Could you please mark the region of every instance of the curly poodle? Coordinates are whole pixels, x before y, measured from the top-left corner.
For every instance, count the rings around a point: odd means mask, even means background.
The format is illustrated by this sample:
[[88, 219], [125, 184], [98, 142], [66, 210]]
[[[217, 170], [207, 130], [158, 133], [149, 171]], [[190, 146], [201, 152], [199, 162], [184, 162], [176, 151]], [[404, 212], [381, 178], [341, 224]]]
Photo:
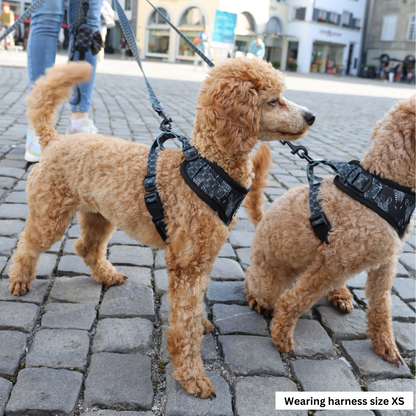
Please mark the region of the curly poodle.
[[[227, 227], [213, 210], [194, 193], [181, 177], [180, 170], [184, 157], [181, 149], [167, 149], [160, 152], [157, 165], [157, 188], [164, 207], [169, 238], [166, 244], [158, 234], [144, 203], [144, 180], [147, 170], [149, 148], [145, 145], [99, 135], [80, 134], [68, 137], [57, 134], [53, 126], [56, 108], [61, 100], [68, 98], [75, 83], [87, 81], [91, 74], [91, 66], [84, 62], [55, 67], [37, 81], [27, 101], [29, 122], [40, 138], [42, 157], [29, 176], [27, 190], [29, 214], [13, 258], [10, 275], [10, 291], [15, 295], [25, 295], [36, 276], [36, 266], [40, 255], [61, 239], [72, 217], [77, 213], [82, 235], [73, 246], [98, 282], [109, 286], [123, 283], [127, 277], [116, 270], [106, 258], [107, 244], [116, 227], [123, 229], [130, 237], [150, 246], [164, 249], [169, 278], [168, 295], [170, 306], [168, 341], [175, 377], [188, 393], [208, 398], [215, 388], [205, 376], [200, 347], [204, 332], [212, 331], [213, 327], [203, 314], [203, 298], [214, 262], [236, 219]], [[243, 187], [250, 187], [252, 180], [252, 166], [249, 155], [257, 140], [290, 140], [304, 136], [314, 121], [314, 115], [307, 110], [283, 98], [285, 87], [283, 75], [269, 64], [257, 59], [230, 59], [211, 70], [200, 91], [192, 143], [201, 156], [218, 165]]]
[[[352, 310], [351, 294], [345, 285], [350, 277], [365, 269], [368, 273], [366, 292], [369, 307], [367, 313], [368, 325], [367, 331], [376, 353], [383, 358], [399, 365], [401, 358], [396, 345], [392, 329], [391, 306], [391, 286], [396, 273], [396, 264], [404, 241], [412, 228], [412, 223], [408, 228], [405, 235], [401, 240], [391, 225], [376, 213], [337, 188], [330, 176], [323, 180], [319, 194], [323, 210], [331, 226], [327, 244], [323, 244], [313, 231], [310, 224], [309, 186], [302, 186], [291, 189], [271, 205], [268, 211], [263, 215], [263, 189], [267, 184], [267, 177], [271, 159], [271, 152], [267, 145], [263, 145], [253, 158], [255, 176], [252, 188], [244, 203], [250, 219], [256, 228], [251, 255], [252, 265], [247, 271], [245, 287], [249, 305], [258, 311], [275, 309], [271, 328], [273, 340], [279, 351], [294, 355], [293, 333], [297, 319], [326, 293], [333, 305], [346, 313]], [[393, 106], [384, 119], [378, 122], [372, 134], [372, 144], [360, 163], [365, 170], [415, 191], [415, 96]]]

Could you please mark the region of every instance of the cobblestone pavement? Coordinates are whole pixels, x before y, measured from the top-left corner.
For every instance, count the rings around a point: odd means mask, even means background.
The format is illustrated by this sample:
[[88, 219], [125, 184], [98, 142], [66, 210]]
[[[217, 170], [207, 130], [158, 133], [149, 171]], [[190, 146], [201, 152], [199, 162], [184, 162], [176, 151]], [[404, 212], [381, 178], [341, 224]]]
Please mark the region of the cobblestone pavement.
[[[278, 352], [271, 340], [268, 321], [248, 308], [243, 289], [244, 272], [250, 263], [250, 249], [254, 231], [242, 209], [236, 228], [232, 231], [216, 262], [206, 296], [208, 315], [216, 331], [203, 337], [202, 354], [208, 376], [216, 387], [217, 398], [203, 401], [187, 395], [173, 378], [163, 333], [169, 309], [166, 299], [167, 277], [163, 253], [140, 245], [119, 230], [114, 233], [108, 248], [109, 260], [130, 277], [127, 284], [107, 289], [96, 283], [81, 259], [74, 254], [73, 243], [81, 233], [75, 218], [62, 240], [40, 257], [37, 278], [27, 296], [16, 298], [8, 293], [8, 273], [11, 255], [16, 245], [27, 214], [25, 187], [31, 167], [23, 159], [26, 124], [24, 99], [28, 92], [28, 81], [22, 58], [1, 54], [0, 62], [13, 66], [0, 66], [0, 411], [0, 415], [47, 415], [154, 416], [163, 414], [169, 416], [231, 416], [308, 415], [307, 411], [274, 411], [274, 392], [279, 391], [361, 391], [402, 391], [414, 389], [415, 321], [415, 231], [404, 245], [393, 287], [392, 310], [396, 340], [406, 363], [399, 369], [376, 356], [365, 333], [366, 321], [365, 272], [347, 282], [354, 295], [355, 309], [350, 315], [342, 315], [322, 299], [298, 321], [294, 334], [296, 360]], [[348, 79], [288, 76], [287, 98], [307, 107], [318, 116], [308, 137], [302, 140], [313, 157], [346, 160], [362, 157], [369, 145], [369, 135], [374, 125], [397, 99], [410, 96], [412, 90]], [[97, 77], [93, 100], [92, 115], [101, 133], [148, 144], [158, 133], [159, 120], [149, 105], [143, 82], [135, 63], [109, 60]], [[152, 85], [163, 106], [174, 120], [174, 130], [190, 137], [200, 81], [207, 75], [184, 65], [145, 63]], [[272, 143], [274, 163], [266, 192], [269, 204], [290, 188], [306, 182], [305, 163], [290, 154], [289, 149], [278, 143]], [[57, 130], [64, 134], [70, 106], [62, 105], [57, 114]], [[375, 415], [370, 411], [344, 411], [343, 415]], [[316, 411], [316, 415], [337, 415], [330, 411]], [[400, 415], [393, 412], [381, 411], [377, 415]]]

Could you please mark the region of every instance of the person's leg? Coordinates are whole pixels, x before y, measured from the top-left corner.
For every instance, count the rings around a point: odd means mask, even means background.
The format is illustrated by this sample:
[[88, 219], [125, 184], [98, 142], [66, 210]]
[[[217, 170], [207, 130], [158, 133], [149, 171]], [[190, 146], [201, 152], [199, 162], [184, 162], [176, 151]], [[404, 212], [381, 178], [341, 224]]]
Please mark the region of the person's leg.
[[[71, 104], [72, 116], [72, 120], [88, 118], [88, 112], [90, 108], [95, 78], [95, 72], [97, 60], [97, 55], [93, 56], [90, 50], [85, 55], [85, 61], [89, 62], [94, 68], [93, 74], [90, 81], [79, 85], [79, 89], [81, 96], [79, 97], [76, 88], [70, 102], [75, 103], [79, 101], [77, 104]], [[101, 12], [102, 0], [90, 0], [89, 5], [90, 5], [87, 16], [87, 24], [93, 28], [93, 32], [99, 30], [100, 14]], [[74, 20], [78, 4], [78, 0], [70, 0], [68, 6], [68, 20], [70, 33], [69, 56], [71, 53], [72, 46], [74, 39]], [[79, 53], [77, 50], [75, 53], [74, 61], [79, 61]], [[66, 133], [77, 132], [77, 128], [73, 129], [69, 127]], [[83, 125], [85, 128], [85, 121]]]
[[[27, 46], [28, 74], [31, 87], [37, 79], [45, 74], [46, 69], [52, 67], [55, 61], [59, 32], [64, 16], [64, 0], [46, 0], [33, 14], [31, 18], [31, 23], [29, 36]], [[36, 134], [29, 126], [26, 138], [26, 147], [25, 160], [32, 162], [40, 161], [41, 151]]]

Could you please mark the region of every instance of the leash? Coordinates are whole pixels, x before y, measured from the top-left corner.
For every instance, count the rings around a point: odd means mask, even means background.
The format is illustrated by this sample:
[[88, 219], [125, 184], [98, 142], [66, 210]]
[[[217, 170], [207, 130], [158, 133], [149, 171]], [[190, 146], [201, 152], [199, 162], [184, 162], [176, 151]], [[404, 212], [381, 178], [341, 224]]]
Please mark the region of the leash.
[[321, 184], [322, 178], [315, 175], [313, 171], [316, 166], [322, 164], [330, 167], [335, 174], [334, 183], [339, 189], [380, 215], [396, 230], [401, 239], [404, 235], [416, 206], [416, 199], [415, 194], [411, 189], [376, 175], [371, 174], [362, 168], [359, 161], [341, 162], [333, 162], [326, 159], [320, 160], [315, 160], [309, 156], [307, 148], [303, 146], [296, 146], [287, 141], [280, 141], [282, 145], [288, 145], [291, 149], [291, 153], [296, 155], [300, 158], [308, 161], [307, 170], [307, 176], [310, 189], [309, 196], [311, 215], [309, 220], [313, 230], [321, 241], [328, 243], [328, 236], [331, 226], [324, 213], [318, 195]]
[[10, 33], [14, 31], [16, 27], [22, 23], [25, 19], [29, 18], [32, 14], [45, 0], [37, 0], [15, 21], [13, 25], [8, 28], [4, 34], [0, 36], [0, 41], [7, 37]]

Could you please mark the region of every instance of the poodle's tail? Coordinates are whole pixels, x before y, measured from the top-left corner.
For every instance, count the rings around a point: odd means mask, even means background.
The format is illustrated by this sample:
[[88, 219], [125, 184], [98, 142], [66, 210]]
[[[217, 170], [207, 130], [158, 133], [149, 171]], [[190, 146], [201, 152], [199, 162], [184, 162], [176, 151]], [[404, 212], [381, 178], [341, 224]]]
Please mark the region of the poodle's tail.
[[79, 82], [84, 82], [90, 79], [92, 72], [92, 66], [86, 62], [71, 62], [64, 65], [56, 66], [46, 71], [46, 75], [39, 78], [35, 83], [31, 93], [26, 99], [28, 106], [28, 116], [29, 126], [35, 130], [37, 136], [39, 136], [39, 142], [42, 150], [46, 147], [50, 140], [58, 135], [53, 126], [55, 119], [55, 112], [57, 107], [63, 99], [69, 98], [72, 92], [71, 86]]
[[272, 155], [269, 146], [265, 144], [262, 144], [257, 152], [252, 156], [253, 170], [255, 175], [250, 192], [248, 193], [243, 205], [248, 215], [249, 219], [253, 224], [255, 228], [263, 217], [263, 205], [266, 199], [262, 190], [267, 186], [269, 169], [272, 163]]

